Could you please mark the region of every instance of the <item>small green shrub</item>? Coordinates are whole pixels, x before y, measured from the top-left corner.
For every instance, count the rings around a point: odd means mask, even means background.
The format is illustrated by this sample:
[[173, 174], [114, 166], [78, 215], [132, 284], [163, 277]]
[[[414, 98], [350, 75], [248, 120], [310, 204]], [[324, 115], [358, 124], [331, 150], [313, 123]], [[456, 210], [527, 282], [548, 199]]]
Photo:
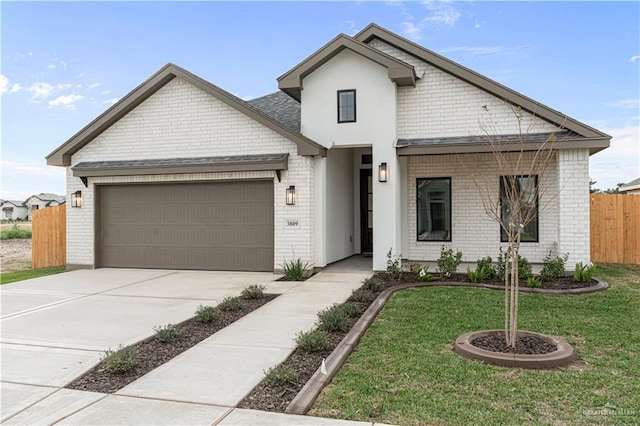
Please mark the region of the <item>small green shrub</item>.
[[109, 349], [105, 351], [101, 359], [103, 368], [108, 372], [112, 374], [122, 374], [130, 371], [137, 365], [137, 351], [135, 347], [131, 346], [124, 347], [122, 344], [115, 350]]
[[304, 332], [299, 332], [296, 336], [295, 342], [301, 349], [307, 352], [316, 352], [325, 350], [330, 347], [330, 342], [327, 333], [323, 331], [317, 329]]
[[493, 266], [493, 259], [489, 256], [485, 257], [477, 260], [477, 264], [476, 265], [477, 269], [485, 268], [486, 274], [485, 279], [495, 279], [498, 275], [495, 264]]
[[241, 293], [241, 297], [245, 299], [260, 299], [264, 296], [264, 292], [266, 288], [265, 286], [256, 284], [254, 284], [244, 288]]
[[580, 283], [586, 283], [590, 282], [596, 269], [596, 266], [590, 262], [586, 265], [580, 262], [575, 265], [574, 281]]
[[219, 310], [213, 306], [207, 306], [199, 305], [195, 313], [197, 321], [201, 322], [206, 323], [212, 322], [218, 319], [220, 314]]
[[351, 318], [355, 318], [359, 316], [360, 312], [358, 308], [355, 304], [349, 303], [343, 303], [339, 305], [347, 317]]
[[531, 276], [527, 278], [526, 285], [529, 288], [539, 288], [543, 285], [542, 284], [541, 280], [532, 276]]
[[554, 255], [550, 251], [544, 259], [543, 262], [543, 267], [540, 274], [542, 280], [545, 280], [561, 278], [565, 272], [565, 265], [569, 255], [567, 253], [562, 257]]
[[368, 278], [363, 281], [363, 284], [361, 288], [363, 288], [366, 290], [373, 292], [377, 292], [381, 290], [383, 286], [383, 282], [376, 278]]
[[443, 245], [441, 248], [440, 256], [437, 262], [438, 267], [437, 271], [441, 276], [446, 278], [450, 277], [457, 272], [457, 269], [461, 262], [462, 258], [462, 252], [458, 251], [454, 254], [452, 248], [447, 248]]
[[348, 327], [348, 320], [350, 316], [344, 306], [347, 304], [340, 304], [336, 303], [318, 313], [318, 325], [319, 329], [329, 332], [342, 331], [347, 331]]
[[428, 270], [429, 266], [424, 266], [426, 267], [421, 268], [419, 272], [418, 273], [418, 280], [422, 282], [432, 282], [441, 279], [437, 276], [432, 275]]
[[484, 281], [488, 277], [489, 273], [487, 266], [478, 266], [474, 271], [469, 267], [466, 268], [467, 274], [470, 280], [474, 283], [480, 283]]
[[375, 298], [376, 297], [374, 293], [370, 291], [363, 287], [362, 287], [353, 291], [351, 297], [355, 302], [362, 303], [368, 303], [372, 302]]
[[307, 262], [303, 263], [301, 258], [296, 258], [298, 259], [287, 261], [289, 260], [285, 260], [281, 266], [282, 268], [285, 281], [302, 281], [305, 277], [308, 271], [309, 263]]
[[242, 309], [244, 305], [243, 299], [239, 295], [234, 297], [226, 297], [219, 303], [217, 307], [222, 311], [237, 311]]
[[387, 268], [386, 270], [391, 280], [395, 282], [399, 281], [402, 276], [402, 271], [400, 265], [401, 261], [399, 255], [394, 256], [391, 247], [386, 255], [387, 259]]
[[[519, 279], [527, 279], [532, 276], [532, 267], [530, 263], [526, 257], [518, 255], [518, 275]], [[506, 253], [500, 247], [497, 263], [497, 275], [500, 279], [504, 279], [505, 273], [505, 268], [511, 268], [506, 263], [505, 256], [506, 258]]]
[[289, 368], [285, 367], [279, 365], [279, 366], [269, 368], [268, 370], [264, 371], [265, 377], [263, 383], [268, 387], [279, 387], [294, 384], [297, 382], [297, 373], [293, 370]]
[[0, 240], [17, 239], [28, 239], [32, 238], [32, 231], [29, 229], [23, 229], [18, 227], [15, 223], [9, 230], [1, 231], [0, 234]]
[[174, 324], [168, 324], [164, 326], [157, 326], [152, 329], [156, 332], [155, 339], [162, 343], [171, 343], [176, 341], [182, 338], [182, 333]]

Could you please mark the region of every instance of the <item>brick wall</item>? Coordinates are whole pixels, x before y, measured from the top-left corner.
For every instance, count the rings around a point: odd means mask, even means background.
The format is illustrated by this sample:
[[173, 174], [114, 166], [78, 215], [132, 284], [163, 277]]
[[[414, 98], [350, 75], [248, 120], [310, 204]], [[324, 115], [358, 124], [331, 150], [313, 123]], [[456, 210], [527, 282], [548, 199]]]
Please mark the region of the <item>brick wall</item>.
[[[278, 268], [285, 258], [290, 259], [293, 246], [297, 257], [313, 262], [313, 220], [312, 216], [313, 184], [313, 161], [309, 158], [298, 156], [296, 145], [292, 142], [186, 82], [176, 78], [169, 83], [78, 152], [72, 156], [72, 165], [85, 161], [143, 159], [277, 153], [289, 153], [289, 170], [282, 172], [282, 182], [278, 182], [274, 172], [210, 173], [173, 175], [90, 178], [88, 188], [67, 168], [67, 197], [78, 189], [83, 192], [83, 205], [81, 209], [67, 207], [67, 261], [69, 265], [92, 266], [94, 261], [94, 184], [137, 182], [166, 182], [266, 178], [274, 179], [275, 253], [274, 268]], [[285, 189], [290, 185], [296, 185], [296, 206], [285, 206]], [[301, 226], [293, 231], [285, 231], [283, 218], [292, 216], [300, 220]]]

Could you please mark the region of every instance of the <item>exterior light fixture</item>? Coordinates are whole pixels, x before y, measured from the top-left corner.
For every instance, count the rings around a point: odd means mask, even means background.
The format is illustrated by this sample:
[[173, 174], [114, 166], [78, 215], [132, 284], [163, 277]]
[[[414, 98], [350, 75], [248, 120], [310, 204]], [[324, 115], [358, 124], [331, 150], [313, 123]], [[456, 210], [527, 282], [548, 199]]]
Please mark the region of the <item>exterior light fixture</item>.
[[387, 164], [386, 162], [382, 162], [379, 166], [379, 174], [378, 179], [379, 177], [379, 182], [387, 182], [388, 175], [387, 170]]
[[295, 186], [291, 185], [286, 190], [286, 205], [295, 205]]
[[81, 191], [77, 191], [71, 194], [71, 206], [74, 207], [80, 208], [82, 205], [82, 193]]

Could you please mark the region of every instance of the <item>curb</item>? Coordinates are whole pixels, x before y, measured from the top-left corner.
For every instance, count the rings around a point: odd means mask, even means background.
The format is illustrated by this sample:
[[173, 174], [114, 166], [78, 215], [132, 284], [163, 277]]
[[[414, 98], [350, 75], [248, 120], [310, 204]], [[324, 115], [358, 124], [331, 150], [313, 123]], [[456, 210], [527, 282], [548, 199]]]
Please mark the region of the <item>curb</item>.
[[[459, 287], [482, 288], [494, 290], [504, 290], [504, 286], [476, 283], [452, 282], [425, 282], [423, 283], [408, 283], [387, 288], [380, 293], [334, 350], [325, 360], [326, 374], [321, 373], [321, 368], [317, 369], [310, 379], [298, 393], [287, 407], [284, 413], [305, 415], [315, 401], [321, 391], [333, 378], [341, 368], [355, 348], [367, 329], [377, 316], [391, 296], [398, 291], [410, 288], [429, 287]], [[531, 288], [519, 288], [523, 292], [528, 293], [581, 295], [605, 290], [609, 288], [609, 283], [593, 278], [599, 283], [593, 286], [578, 289], [558, 290]]]

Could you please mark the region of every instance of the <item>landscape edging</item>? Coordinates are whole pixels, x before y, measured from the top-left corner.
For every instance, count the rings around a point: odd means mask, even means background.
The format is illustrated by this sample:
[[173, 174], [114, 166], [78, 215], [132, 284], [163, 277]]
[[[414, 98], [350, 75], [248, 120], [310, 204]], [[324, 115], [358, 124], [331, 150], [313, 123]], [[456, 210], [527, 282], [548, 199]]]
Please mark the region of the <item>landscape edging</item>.
[[[428, 287], [460, 287], [483, 288], [495, 290], [504, 290], [504, 287], [490, 284], [458, 282], [421, 282], [402, 284], [387, 288], [380, 293], [334, 350], [325, 360], [326, 373], [322, 373], [320, 366], [316, 371], [285, 409], [285, 413], [305, 415], [315, 401], [321, 391], [333, 378], [353, 351], [365, 332], [389, 299], [395, 292], [409, 288]], [[520, 291], [531, 293], [552, 294], [564, 294], [577, 295], [603, 291], [609, 288], [609, 284], [596, 278], [592, 278], [599, 283], [593, 286], [583, 288], [562, 290], [533, 288], [520, 288]]]

